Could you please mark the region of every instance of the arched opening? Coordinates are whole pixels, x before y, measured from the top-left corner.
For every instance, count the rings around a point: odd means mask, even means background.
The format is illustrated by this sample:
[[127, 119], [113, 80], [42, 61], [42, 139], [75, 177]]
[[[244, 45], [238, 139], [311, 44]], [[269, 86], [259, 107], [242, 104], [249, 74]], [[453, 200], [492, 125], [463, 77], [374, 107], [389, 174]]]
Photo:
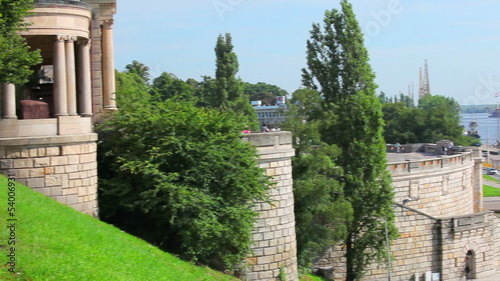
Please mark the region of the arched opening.
[[476, 277], [476, 266], [475, 255], [474, 251], [470, 250], [466, 253], [465, 262], [465, 269], [466, 279], [468, 280], [477, 278]]

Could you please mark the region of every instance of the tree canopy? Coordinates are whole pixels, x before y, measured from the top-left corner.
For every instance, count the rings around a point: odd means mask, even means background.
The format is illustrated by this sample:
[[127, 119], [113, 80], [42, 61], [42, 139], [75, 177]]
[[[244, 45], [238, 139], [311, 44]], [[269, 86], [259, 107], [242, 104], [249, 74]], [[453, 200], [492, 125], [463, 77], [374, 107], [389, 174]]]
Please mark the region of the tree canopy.
[[245, 82], [243, 83], [244, 89], [244, 93], [249, 97], [251, 101], [255, 101], [260, 100], [266, 105], [275, 105], [277, 96], [287, 96], [288, 92], [275, 85], [268, 84], [263, 82], [259, 82], [255, 84]]
[[149, 75], [150, 77], [149, 71], [149, 67], [140, 62], [133, 60], [132, 63], [128, 64], [125, 66], [127, 74], [128, 73], [133, 73], [137, 75], [142, 78], [144, 82], [147, 83], [149, 82]]
[[153, 82], [151, 86], [151, 91], [153, 91], [160, 95], [164, 100], [169, 99], [174, 97], [188, 99], [194, 99], [197, 85], [197, 82], [192, 79], [194, 81], [190, 81], [190, 84], [178, 78], [172, 73], [163, 72], [159, 77], [154, 78]]
[[[398, 233], [394, 225], [393, 192], [390, 176], [386, 168], [385, 142], [382, 135], [384, 125], [380, 101], [375, 93], [374, 74], [369, 63], [368, 53], [363, 42], [363, 35], [353, 12], [351, 4], [346, 0], [342, 0], [340, 10], [326, 11], [323, 24], [313, 24], [310, 38], [307, 42], [307, 68], [302, 70], [304, 87], [319, 92], [321, 111], [311, 111], [316, 116], [308, 116], [307, 120], [317, 120], [320, 142], [335, 148], [338, 154], [330, 154], [334, 164], [340, 170], [335, 177], [340, 184], [330, 184], [332, 192], [337, 192], [337, 186], [341, 187], [338, 197], [342, 196], [352, 209], [352, 216], [342, 221], [347, 232], [343, 240], [346, 247], [347, 280], [359, 280], [363, 275], [368, 265], [375, 259], [379, 259], [385, 256], [385, 222], [388, 222], [388, 234], [393, 240]], [[330, 204], [336, 204], [333, 200]], [[339, 214], [345, 217], [345, 213]]]
[[244, 116], [243, 126], [257, 127], [257, 119], [255, 111], [251, 105], [248, 96], [244, 93], [242, 80], [236, 77], [239, 68], [237, 57], [233, 50], [232, 39], [231, 34], [227, 33], [224, 36], [220, 35], [217, 40], [215, 49], [216, 59], [216, 66], [215, 79], [208, 84], [207, 90], [205, 96], [207, 103], [213, 107], [232, 111], [237, 114]]
[[100, 127], [99, 162], [100, 183], [99, 188], [99, 206], [101, 218], [168, 251], [186, 259], [208, 265], [220, 270], [233, 269], [248, 255], [251, 242], [251, 233], [256, 214], [251, 208], [256, 200], [265, 200], [269, 188], [267, 180], [256, 162], [257, 156], [254, 148], [240, 139], [241, 116], [211, 108], [196, 107], [194, 102], [173, 97], [165, 100], [159, 94], [148, 92], [143, 80], [136, 73], [120, 73], [117, 80], [120, 86], [117, 92], [117, 100], [120, 110]]
[[437, 95], [426, 95], [420, 99], [417, 107], [409, 106], [405, 100], [387, 101], [383, 106], [384, 119], [386, 123], [384, 135], [386, 142], [391, 143], [433, 143], [440, 140], [449, 139], [460, 145], [471, 145], [477, 142], [477, 139], [463, 136], [463, 129], [460, 123], [460, 105], [453, 98]]
[[27, 27], [23, 22], [25, 16], [32, 7], [33, 0], [19, 0], [17, 1], [0, 1], [0, 83], [22, 84], [28, 81], [33, 71], [30, 67], [41, 62], [40, 51], [31, 51], [24, 38], [17, 33]]

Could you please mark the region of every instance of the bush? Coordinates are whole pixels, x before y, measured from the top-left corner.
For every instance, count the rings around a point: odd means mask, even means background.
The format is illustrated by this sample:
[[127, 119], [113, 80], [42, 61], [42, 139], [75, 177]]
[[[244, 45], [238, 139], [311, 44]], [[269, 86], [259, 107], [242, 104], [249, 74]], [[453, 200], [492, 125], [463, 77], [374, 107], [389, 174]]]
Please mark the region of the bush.
[[257, 164], [255, 149], [240, 140], [241, 120], [231, 114], [212, 109], [195, 107], [192, 103], [173, 99], [164, 101], [143, 91], [122, 91], [119, 95], [120, 111], [98, 129], [102, 140], [99, 145], [99, 203], [101, 218], [119, 227], [187, 260], [197, 261], [220, 270], [233, 269], [248, 253], [251, 242], [251, 232], [256, 214], [251, 208], [256, 200], [265, 200], [269, 182]]

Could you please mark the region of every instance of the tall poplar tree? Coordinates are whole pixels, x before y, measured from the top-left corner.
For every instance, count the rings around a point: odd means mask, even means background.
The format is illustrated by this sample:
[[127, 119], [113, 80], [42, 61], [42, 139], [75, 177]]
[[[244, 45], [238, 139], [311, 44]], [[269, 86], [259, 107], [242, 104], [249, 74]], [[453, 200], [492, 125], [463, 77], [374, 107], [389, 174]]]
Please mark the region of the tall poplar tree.
[[41, 61], [39, 51], [31, 52], [25, 40], [22, 36], [18, 35], [18, 31], [22, 30], [27, 25], [23, 23], [24, 17], [32, 7], [33, 0], [19, 0], [17, 1], [0, 1], [0, 83], [8, 82], [14, 84], [21, 84], [27, 82], [33, 71], [29, 67], [36, 64]]
[[209, 93], [206, 98], [208, 103], [213, 107], [218, 108], [223, 108], [231, 110], [236, 113], [244, 115], [248, 126], [256, 126], [257, 118], [255, 111], [251, 105], [248, 96], [244, 93], [242, 80], [236, 77], [239, 67], [237, 57], [233, 50], [232, 39], [230, 34], [226, 32], [225, 36], [219, 35], [215, 49], [216, 59], [216, 72], [215, 79], [209, 89]]
[[351, 4], [346, 0], [341, 0], [341, 11], [335, 9], [326, 12], [323, 25], [313, 24], [310, 39], [307, 43], [307, 69], [303, 69], [303, 83], [305, 87], [318, 91], [322, 97], [322, 114], [319, 129], [322, 141], [330, 145], [336, 145], [340, 151], [335, 163], [343, 169], [343, 175], [340, 180], [345, 198], [353, 206], [352, 220], [346, 221], [347, 235], [344, 241], [346, 249], [346, 280], [360, 280], [368, 266], [374, 259], [385, 257], [385, 222], [388, 223], [389, 237], [395, 238], [397, 231], [394, 225], [393, 196], [390, 175], [386, 169], [386, 159], [385, 146], [382, 133], [383, 123], [381, 105], [375, 91], [374, 74], [369, 63], [368, 52], [364, 46], [363, 35], [353, 12]]

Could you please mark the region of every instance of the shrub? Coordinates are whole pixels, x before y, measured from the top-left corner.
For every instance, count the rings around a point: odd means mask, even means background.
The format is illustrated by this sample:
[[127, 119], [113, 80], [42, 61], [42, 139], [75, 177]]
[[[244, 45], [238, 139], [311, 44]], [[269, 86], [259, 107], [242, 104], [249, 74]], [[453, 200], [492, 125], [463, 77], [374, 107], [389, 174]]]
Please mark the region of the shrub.
[[240, 140], [240, 118], [230, 113], [207, 108], [198, 108], [189, 102], [172, 99], [164, 101], [143, 91], [121, 91], [119, 97], [120, 111], [98, 129], [101, 139], [99, 146], [99, 203], [101, 218], [119, 227], [187, 260], [197, 261], [220, 270], [233, 269], [248, 253], [251, 242], [251, 232], [256, 214], [251, 208], [256, 200], [265, 200], [269, 182], [257, 164], [255, 149]]

